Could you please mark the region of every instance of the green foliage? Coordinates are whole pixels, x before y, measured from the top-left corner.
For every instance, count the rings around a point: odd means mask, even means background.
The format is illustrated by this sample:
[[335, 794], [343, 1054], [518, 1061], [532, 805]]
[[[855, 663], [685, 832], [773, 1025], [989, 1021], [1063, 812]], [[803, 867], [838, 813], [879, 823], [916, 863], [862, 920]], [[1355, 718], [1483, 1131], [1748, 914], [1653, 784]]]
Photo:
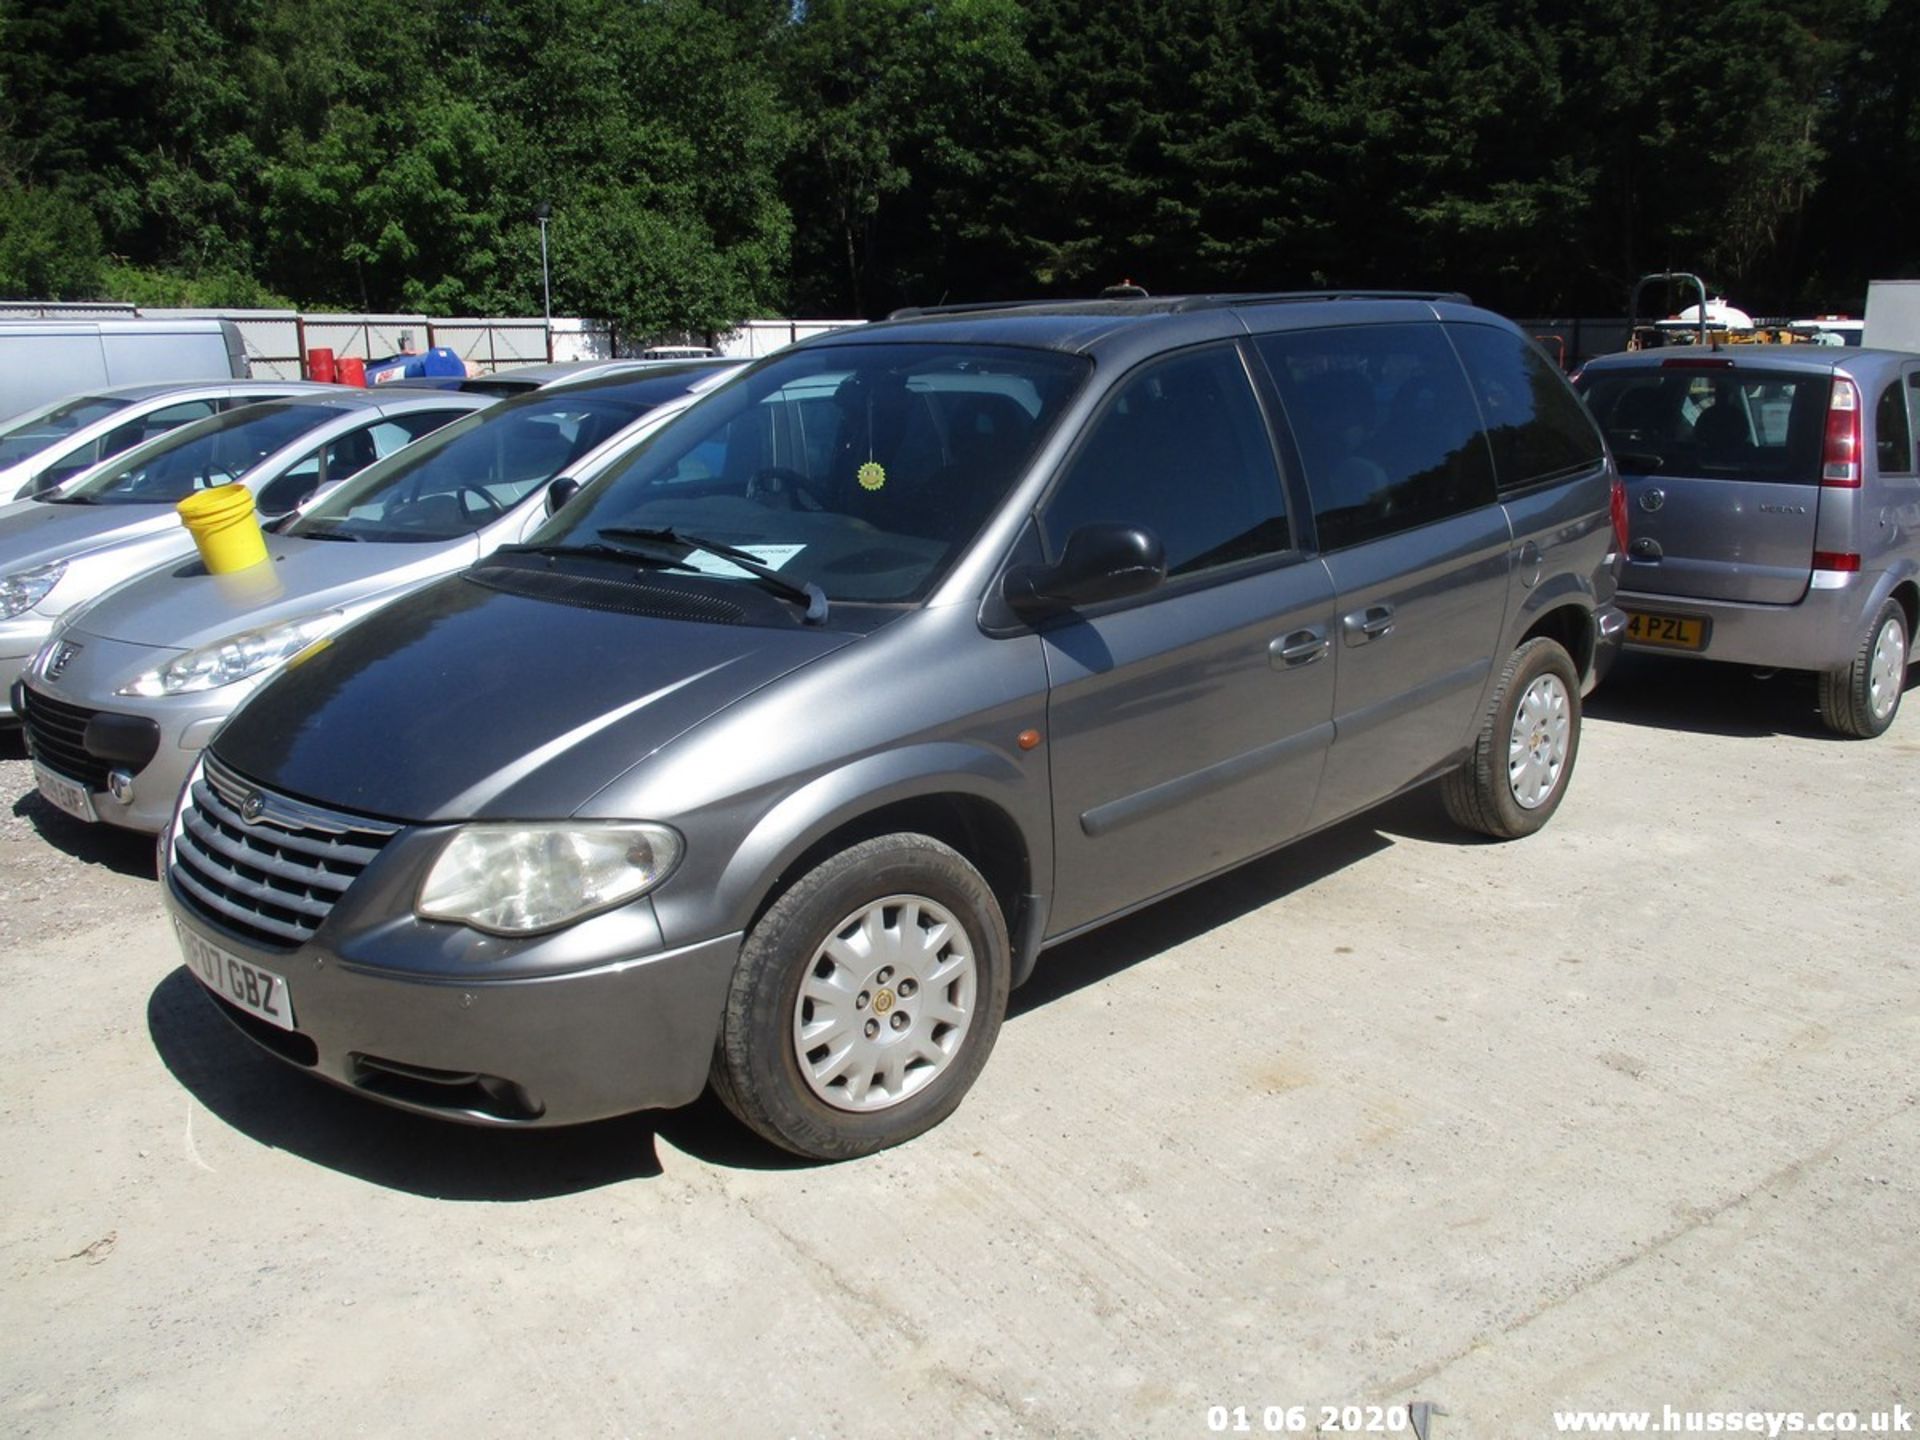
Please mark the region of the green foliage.
[[221, 271], [190, 275], [109, 261], [101, 269], [97, 298], [154, 308], [229, 309], [295, 309], [291, 298], [271, 291], [250, 273]]
[[718, 329], [753, 311], [880, 314], [894, 305], [1037, 294], [1080, 295], [1127, 277], [1158, 291], [1350, 285], [1457, 287], [1510, 310], [1616, 312], [1642, 270], [1700, 269], [1751, 308], [1856, 307], [1866, 277], [1920, 272], [1920, 241], [1893, 198], [1913, 193], [1920, 160], [1917, 0], [1701, 0], [1682, 16], [1653, 0], [1218, 0], [628, 0], [0, 0], [0, 282], [33, 295], [286, 296], [303, 305], [526, 313], [541, 305], [538, 204], [548, 205], [555, 308], [613, 318], [628, 336]]
[[103, 278], [100, 229], [87, 208], [67, 193], [0, 186], [0, 298], [71, 300], [96, 298]]

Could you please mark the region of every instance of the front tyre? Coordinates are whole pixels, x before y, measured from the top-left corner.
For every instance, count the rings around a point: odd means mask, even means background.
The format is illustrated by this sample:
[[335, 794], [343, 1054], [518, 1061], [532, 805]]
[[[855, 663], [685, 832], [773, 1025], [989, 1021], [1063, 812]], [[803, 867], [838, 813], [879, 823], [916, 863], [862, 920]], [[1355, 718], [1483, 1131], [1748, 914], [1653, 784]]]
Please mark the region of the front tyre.
[[1820, 713], [1827, 726], [1838, 734], [1855, 738], [1876, 738], [1891, 726], [1899, 707], [1910, 655], [1906, 613], [1897, 601], [1889, 598], [1863, 633], [1849, 664], [1821, 674], [1819, 696]]
[[1521, 644], [1507, 660], [1467, 762], [1441, 782], [1442, 799], [1451, 818], [1465, 828], [1503, 840], [1538, 832], [1552, 816], [1563, 797], [1577, 757], [1581, 714], [1578, 673], [1568, 652], [1555, 641], [1541, 636]]
[[747, 936], [735, 971], [711, 1073], [712, 1087], [737, 1118], [778, 1146], [816, 1160], [846, 1159], [896, 1145], [934, 1127], [956, 1108], [987, 1060], [1006, 1012], [1011, 950], [1001, 909], [981, 874], [952, 848], [921, 834], [893, 834], [857, 844], [821, 863], [780, 897]]

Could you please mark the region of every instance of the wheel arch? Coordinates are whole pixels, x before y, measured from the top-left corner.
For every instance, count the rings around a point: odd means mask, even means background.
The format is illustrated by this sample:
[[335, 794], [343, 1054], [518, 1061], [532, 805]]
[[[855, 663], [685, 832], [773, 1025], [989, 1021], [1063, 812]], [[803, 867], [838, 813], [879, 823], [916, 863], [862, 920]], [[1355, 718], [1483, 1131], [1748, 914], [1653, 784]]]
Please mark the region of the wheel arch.
[[828, 855], [875, 836], [899, 832], [923, 833], [953, 848], [980, 871], [998, 901], [1010, 933], [1016, 933], [1038, 878], [1051, 874], [1050, 817], [1043, 774], [1038, 784], [1011, 756], [959, 741], [921, 745], [870, 755], [818, 777], [783, 798], [757, 822], [733, 854], [715, 889], [729, 929], [748, 931], [790, 886]]
[[1583, 684], [1591, 672], [1595, 654], [1596, 626], [1591, 609], [1575, 600], [1569, 599], [1553, 605], [1530, 619], [1515, 648], [1537, 638], [1549, 638], [1560, 644], [1573, 659], [1577, 675]]

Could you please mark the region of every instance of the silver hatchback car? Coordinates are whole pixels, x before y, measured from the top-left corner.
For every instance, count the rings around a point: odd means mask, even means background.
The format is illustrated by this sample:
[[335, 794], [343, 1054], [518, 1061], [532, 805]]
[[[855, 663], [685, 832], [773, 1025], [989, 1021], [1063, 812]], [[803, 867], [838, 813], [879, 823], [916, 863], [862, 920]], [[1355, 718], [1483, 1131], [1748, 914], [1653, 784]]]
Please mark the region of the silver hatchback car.
[[1843, 736], [1873, 737], [1888, 729], [1898, 709], [1920, 613], [1920, 472], [1914, 439], [1920, 428], [1920, 355], [1876, 350], [1757, 345], [1659, 350], [1602, 357], [1583, 368], [1577, 385], [1613, 447], [1628, 492], [1630, 533], [1619, 601], [1630, 614], [1627, 645], [1712, 660], [1815, 672], [1824, 722]]
[[271, 563], [238, 575], [210, 575], [196, 559], [158, 566], [72, 613], [28, 670], [14, 697], [34, 753], [42, 794], [76, 817], [153, 833], [165, 828], [184, 780], [208, 738], [250, 692], [299, 652], [395, 598], [526, 536], [572, 484], [584, 484], [723, 370], [680, 364], [531, 392], [464, 417], [354, 476], [267, 537]]
[[195, 545], [174, 507], [193, 491], [231, 482], [247, 487], [262, 517], [282, 517], [317, 492], [462, 415], [494, 403], [491, 397], [399, 389], [377, 392], [334, 388], [325, 393], [257, 403], [182, 426], [101, 464], [46, 496], [0, 507], [0, 692], [9, 696], [0, 724], [19, 720], [12, 703], [12, 685], [72, 608], [159, 564], [189, 558]]

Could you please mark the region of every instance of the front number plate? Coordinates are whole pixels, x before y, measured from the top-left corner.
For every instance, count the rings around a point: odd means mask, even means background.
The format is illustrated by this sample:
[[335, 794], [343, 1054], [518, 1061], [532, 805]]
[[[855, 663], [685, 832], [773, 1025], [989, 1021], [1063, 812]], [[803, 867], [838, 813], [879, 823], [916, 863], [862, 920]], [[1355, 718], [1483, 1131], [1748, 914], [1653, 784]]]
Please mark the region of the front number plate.
[[1630, 644], [1661, 648], [1700, 651], [1706, 648], [1708, 630], [1707, 623], [1703, 618], [1648, 612], [1631, 611], [1628, 616], [1627, 639]]
[[286, 980], [208, 942], [175, 919], [175, 930], [186, 960], [196, 977], [230, 1003], [283, 1030], [294, 1030], [292, 1006]]
[[98, 817], [89, 794], [84, 786], [54, 773], [36, 761], [33, 768], [37, 787], [42, 796], [65, 813], [87, 822], [96, 822]]

